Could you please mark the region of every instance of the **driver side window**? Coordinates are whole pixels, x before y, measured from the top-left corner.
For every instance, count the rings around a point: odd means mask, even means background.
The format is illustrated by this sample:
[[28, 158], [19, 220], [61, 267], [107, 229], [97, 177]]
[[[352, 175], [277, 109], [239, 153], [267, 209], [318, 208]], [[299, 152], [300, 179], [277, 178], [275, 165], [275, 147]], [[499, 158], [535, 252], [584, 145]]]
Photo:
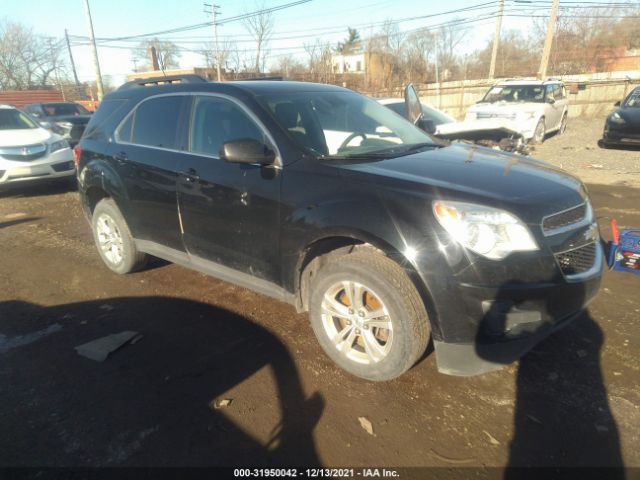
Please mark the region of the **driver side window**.
[[242, 108], [235, 103], [224, 98], [203, 96], [196, 98], [192, 113], [189, 150], [194, 153], [201, 153], [219, 158], [221, 149], [224, 143], [231, 141], [243, 139], [252, 139], [263, 143], [267, 143], [265, 135], [261, 128], [256, 124]]

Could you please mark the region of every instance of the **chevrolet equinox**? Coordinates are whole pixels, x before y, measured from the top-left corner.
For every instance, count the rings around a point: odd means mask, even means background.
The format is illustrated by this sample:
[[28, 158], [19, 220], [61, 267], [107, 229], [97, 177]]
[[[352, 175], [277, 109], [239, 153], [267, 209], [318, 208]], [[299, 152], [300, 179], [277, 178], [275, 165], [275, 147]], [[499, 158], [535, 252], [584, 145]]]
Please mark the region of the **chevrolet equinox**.
[[[472, 375], [492, 370], [517, 359], [540, 340], [578, 315], [598, 291], [603, 267], [603, 252], [599, 231], [585, 186], [576, 178], [544, 162], [468, 144], [436, 141], [410, 122], [375, 101], [347, 89], [329, 85], [282, 81], [207, 82], [198, 77], [167, 78], [130, 82], [107, 95], [90, 122], [75, 152], [82, 207], [91, 224], [98, 252], [108, 268], [121, 275], [142, 268], [148, 255], [171, 261], [294, 305], [301, 312], [308, 311], [312, 328], [325, 353], [344, 370], [368, 380], [388, 380], [403, 374], [423, 356], [431, 339], [439, 371], [455, 375]], [[416, 95], [407, 90], [407, 111], [415, 110]]]

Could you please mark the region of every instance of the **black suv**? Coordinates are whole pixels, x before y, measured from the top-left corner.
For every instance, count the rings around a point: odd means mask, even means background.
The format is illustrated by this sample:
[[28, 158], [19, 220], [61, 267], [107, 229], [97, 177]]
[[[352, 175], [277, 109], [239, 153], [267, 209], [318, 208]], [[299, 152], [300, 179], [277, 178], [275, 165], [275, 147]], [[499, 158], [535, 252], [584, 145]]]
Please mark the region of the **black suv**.
[[[129, 84], [106, 96], [75, 150], [81, 199], [101, 257], [111, 270], [123, 274], [142, 268], [147, 254], [166, 259], [295, 305], [299, 311], [308, 311], [314, 332], [326, 353], [340, 366], [359, 377], [384, 381], [402, 374], [424, 355], [431, 337], [440, 372], [471, 376], [512, 362], [550, 332], [574, 318], [597, 293], [602, 275], [603, 249], [586, 189], [578, 179], [541, 161], [470, 145], [437, 141], [382, 105], [350, 90], [328, 85], [280, 81], [248, 81], [212, 83], [185, 77], [179, 84], [169, 77], [160, 86], [151, 81]], [[408, 110], [414, 112], [414, 96], [407, 96]]]

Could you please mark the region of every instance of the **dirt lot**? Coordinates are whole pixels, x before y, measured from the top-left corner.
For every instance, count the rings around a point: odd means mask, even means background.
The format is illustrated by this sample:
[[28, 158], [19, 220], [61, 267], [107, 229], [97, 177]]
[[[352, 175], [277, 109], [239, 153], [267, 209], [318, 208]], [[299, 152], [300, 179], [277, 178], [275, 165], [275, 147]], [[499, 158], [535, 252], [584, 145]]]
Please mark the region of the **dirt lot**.
[[585, 183], [592, 183], [631, 186], [640, 189], [640, 149], [603, 149], [598, 146], [598, 141], [601, 137], [606, 117], [588, 119], [576, 118], [569, 119], [568, 127], [564, 135], [552, 135], [543, 144], [536, 147], [532, 155], [550, 162], [561, 167], [582, 178]]
[[[438, 374], [431, 354], [400, 379], [382, 385], [362, 381], [337, 369], [320, 350], [305, 316], [296, 314], [292, 307], [174, 265], [157, 262], [144, 272], [126, 276], [112, 275], [100, 262], [74, 192], [63, 187], [41, 187], [0, 195], [0, 445], [0, 465], [134, 466], [191, 465], [279, 465], [491, 467], [533, 465], [640, 466], [640, 306], [638, 302], [640, 276], [607, 273], [601, 293], [586, 315], [542, 343], [516, 365], [480, 377], [458, 378]], [[638, 170], [639, 153], [571, 146], [572, 138], [586, 138], [580, 132], [597, 131], [586, 122], [574, 122], [566, 136], [554, 137], [539, 149], [539, 155], [580, 173], [590, 172], [581, 165], [596, 162], [606, 166], [613, 184], [629, 180], [616, 172]], [[640, 226], [640, 190], [621, 186], [589, 185], [599, 217], [617, 217], [623, 226]], [[78, 355], [73, 347], [105, 335], [131, 329], [145, 335], [140, 342], [126, 346], [101, 364]], [[233, 399], [231, 405], [217, 410], [209, 405], [216, 399]], [[372, 424], [373, 436], [362, 428], [357, 417], [366, 417]]]

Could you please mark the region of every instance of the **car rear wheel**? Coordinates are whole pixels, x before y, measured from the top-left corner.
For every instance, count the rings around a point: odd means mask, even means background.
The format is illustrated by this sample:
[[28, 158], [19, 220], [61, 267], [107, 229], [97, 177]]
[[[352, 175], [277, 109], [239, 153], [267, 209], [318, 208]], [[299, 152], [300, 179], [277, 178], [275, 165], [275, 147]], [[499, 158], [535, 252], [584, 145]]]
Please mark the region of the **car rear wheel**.
[[541, 118], [537, 124], [535, 128], [534, 133], [532, 140], [534, 144], [541, 144], [544, 142], [545, 136], [546, 131], [545, 120], [544, 118]]
[[366, 251], [362, 251], [339, 257], [326, 264], [318, 273], [311, 285], [310, 310], [311, 323], [320, 344], [329, 357], [342, 368], [357, 376], [368, 380], [381, 381], [393, 379], [408, 370], [420, 357], [426, 349], [430, 334], [429, 320], [421, 297], [405, 271], [393, 261], [381, 255]]
[[125, 274], [138, 270], [143, 267], [146, 262], [146, 254], [138, 251], [132, 236], [126, 223], [116, 204], [111, 198], [101, 199], [95, 207], [92, 217], [92, 228], [96, 246], [101, 257], [106, 266], [118, 274]]

